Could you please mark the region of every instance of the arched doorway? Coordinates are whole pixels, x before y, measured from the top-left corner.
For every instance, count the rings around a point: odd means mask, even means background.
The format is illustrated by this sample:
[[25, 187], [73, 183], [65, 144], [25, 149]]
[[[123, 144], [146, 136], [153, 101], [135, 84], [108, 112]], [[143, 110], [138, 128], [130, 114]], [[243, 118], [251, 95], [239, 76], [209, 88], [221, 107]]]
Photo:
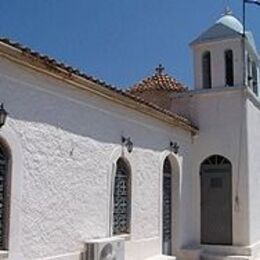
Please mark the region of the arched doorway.
[[232, 245], [232, 166], [230, 161], [222, 156], [218, 155], [213, 155], [204, 160], [201, 165], [200, 170], [201, 196], [201, 244], [213, 244]]

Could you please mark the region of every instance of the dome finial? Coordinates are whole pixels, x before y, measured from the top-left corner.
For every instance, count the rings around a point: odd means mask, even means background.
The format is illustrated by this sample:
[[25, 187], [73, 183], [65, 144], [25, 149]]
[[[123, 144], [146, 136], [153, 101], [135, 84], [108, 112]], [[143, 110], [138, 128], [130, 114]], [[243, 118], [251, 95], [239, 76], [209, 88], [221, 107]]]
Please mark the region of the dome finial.
[[157, 68], [155, 70], [157, 75], [162, 75], [165, 69], [162, 65], [163, 64], [159, 64]]
[[223, 11], [223, 16], [228, 15], [232, 15], [232, 11], [230, 7], [228, 6], [226, 6], [224, 12]]

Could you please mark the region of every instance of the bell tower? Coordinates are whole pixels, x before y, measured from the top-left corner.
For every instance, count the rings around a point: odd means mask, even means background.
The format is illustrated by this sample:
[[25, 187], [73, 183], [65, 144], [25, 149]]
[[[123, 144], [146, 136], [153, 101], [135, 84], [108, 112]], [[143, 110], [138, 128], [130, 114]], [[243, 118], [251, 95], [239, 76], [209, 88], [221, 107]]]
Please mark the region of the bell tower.
[[[240, 21], [234, 16], [229, 8], [227, 8], [221, 18], [216, 21], [216, 23], [204, 32], [190, 44], [193, 50], [194, 66], [194, 73], [195, 89], [208, 89], [228, 87], [242, 87], [244, 84], [244, 69], [245, 71], [245, 84], [249, 87], [258, 95], [259, 81], [259, 56], [257, 52], [253, 36], [251, 32], [247, 31], [245, 37], [245, 47], [243, 43], [243, 27]], [[245, 61], [245, 66], [243, 65]]]

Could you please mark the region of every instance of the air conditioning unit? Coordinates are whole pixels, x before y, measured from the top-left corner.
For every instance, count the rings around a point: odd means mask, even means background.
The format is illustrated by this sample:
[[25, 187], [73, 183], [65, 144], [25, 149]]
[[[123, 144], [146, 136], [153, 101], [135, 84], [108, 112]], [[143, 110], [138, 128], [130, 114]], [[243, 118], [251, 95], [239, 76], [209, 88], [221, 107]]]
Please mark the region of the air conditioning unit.
[[110, 237], [112, 238], [97, 239], [85, 242], [85, 251], [83, 259], [86, 260], [124, 260], [125, 258], [124, 245], [124, 239], [119, 237]]

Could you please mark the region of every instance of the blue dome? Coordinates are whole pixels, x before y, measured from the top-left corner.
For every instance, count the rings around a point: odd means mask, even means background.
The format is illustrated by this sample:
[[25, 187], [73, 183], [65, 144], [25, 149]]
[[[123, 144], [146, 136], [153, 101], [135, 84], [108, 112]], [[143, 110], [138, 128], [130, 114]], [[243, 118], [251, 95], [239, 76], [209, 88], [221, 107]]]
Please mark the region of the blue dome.
[[243, 33], [243, 26], [240, 21], [231, 14], [226, 14], [220, 18], [216, 23], [217, 24], [222, 24], [240, 33]]

